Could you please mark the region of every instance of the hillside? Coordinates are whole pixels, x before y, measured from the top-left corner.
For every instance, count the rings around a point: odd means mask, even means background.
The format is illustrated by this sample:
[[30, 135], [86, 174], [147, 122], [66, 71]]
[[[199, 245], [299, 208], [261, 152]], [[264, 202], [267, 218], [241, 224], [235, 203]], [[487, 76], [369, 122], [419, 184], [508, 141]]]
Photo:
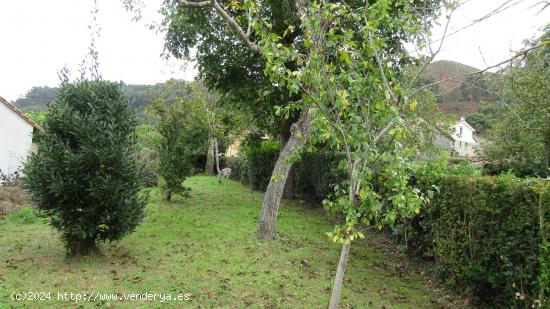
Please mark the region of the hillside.
[[465, 75], [470, 74], [474, 72], [479, 71], [479, 69], [457, 62], [448, 60], [442, 60], [431, 63], [427, 66], [426, 70], [427, 74], [431, 75], [438, 81], [450, 79], [438, 85], [442, 92], [449, 92], [461, 86], [465, 78]]
[[493, 77], [492, 73], [477, 74], [471, 75], [470, 74], [480, 71], [480, 69], [457, 62], [447, 60], [435, 61], [426, 67], [426, 73], [435, 81], [444, 81], [437, 86], [436, 94], [439, 105], [439, 110], [447, 114], [458, 116], [466, 116], [472, 113], [479, 112], [480, 102], [493, 102], [494, 100], [489, 89]]
[[[146, 106], [150, 104], [153, 99], [157, 97], [164, 84], [165, 83], [158, 83], [154, 85], [131, 85], [122, 84], [122, 89], [130, 101], [130, 103], [138, 115], [142, 115]], [[38, 86], [30, 89], [24, 97], [18, 99], [13, 103], [25, 112], [34, 111], [44, 111], [48, 103], [54, 99], [58, 87]]]

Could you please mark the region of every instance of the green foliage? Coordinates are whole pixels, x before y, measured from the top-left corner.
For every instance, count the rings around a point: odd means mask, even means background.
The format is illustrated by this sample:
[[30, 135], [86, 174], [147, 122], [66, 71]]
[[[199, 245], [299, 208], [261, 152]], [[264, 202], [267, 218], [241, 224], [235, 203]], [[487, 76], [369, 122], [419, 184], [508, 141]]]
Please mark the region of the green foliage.
[[402, 228], [395, 231], [407, 242], [410, 253], [434, 260], [437, 270], [444, 280], [453, 287], [470, 293], [481, 306], [504, 307], [527, 307], [550, 292], [550, 287], [547, 283], [548, 275], [547, 245], [543, 241], [550, 231], [550, 225], [542, 219], [550, 216], [550, 184], [539, 180], [520, 179], [508, 174], [497, 177], [479, 176], [473, 175], [471, 170], [459, 169], [454, 171], [454, 176], [426, 170], [416, 170], [417, 186], [432, 198], [421, 214], [411, 221], [406, 221]]
[[466, 117], [467, 122], [471, 124], [476, 130], [476, 135], [485, 136], [486, 132], [491, 128], [495, 121], [500, 115], [502, 111], [498, 104], [494, 103], [482, 103], [478, 112], [467, 114]]
[[[329, 197], [333, 192], [334, 185], [341, 183], [345, 178], [345, 171], [338, 167], [341, 158], [327, 150], [317, 150], [319, 151], [309, 152], [302, 154], [300, 161], [295, 163], [295, 172], [294, 176], [295, 184], [295, 194], [301, 198], [317, 202]], [[241, 182], [246, 185], [250, 184], [254, 189], [261, 190], [265, 190], [270, 179], [272, 170], [276, 162], [279, 151], [278, 143], [270, 141], [246, 147], [245, 155], [226, 158], [224, 167], [231, 167], [231, 174], [230, 178]]]
[[225, 163], [224, 167], [230, 168], [231, 170], [230, 178], [234, 180], [240, 181], [243, 185], [248, 185], [250, 182], [248, 174], [248, 164], [246, 156], [239, 156], [225, 157]]
[[139, 151], [139, 158], [144, 168], [144, 183], [146, 187], [156, 187], [159, 183], [159, 178], [158, 173], [160, 161], [158, 152], [155, 150], [147, 148], [144, 148]]
[[46, 113], [43, 111], [36, 112], [34, 111], [29, 111], [31, 112], [27, 112], [26, 115], [37, 124], [40, 126], [42, 126], [45, 121]]
[[280, 145], [278, 142], [270, 140], [260, 141], [259, 145], [249, 145], [245, 150], [246, 162], [248, 166], [248, 169], [246, 174], [250, 184], [254, 190], [258, 190], [265, 191], [270, 181], [274, 167], [280, 152]]
[[547, 27], [546, 32], [538, 39], [528, 43], [528, 47], [539, 46], [522, 59], [517, 61], [510, 69], [504, 72], [499, 105], [501, 112], [498, 118], [494, 122], [487, 134], [487, 142], [483, 147], [483, 153], [489, 164], [486, 165], [489, 173], [498, 173], [510, 170], [518, 176], [539, 176], [544, 177], [550, 175], [550, 101], [549, 97], [550, 89], [550, 44], [548, 44], [550, 36], [550, 27]]
[[58, 88], [45, 86], [41, 87], [34, 86], [25, 95], [24, 97], [17, 99], [14, 103], [20, 108], [24, 111], [36, 111], [34, 112], [45, 111], [47, 108], [47, 104], [54, 100]]
[[52, 226], [60, 231], [69, 255], [87, 254], [94, 250], [98, 241], [117, 240], [132, 232], [142, 220], [147, 199], [146, 195], [140, 194], [143, 178], [142, 169], [134, 152], [135, 146], [135, 122], [133, 114], [128, 107], [128, 102], [117, 84], [103, 81], [82, 81], [80, 82], [63, 84], [52, 103], [48, 107], [44, 124], [45, 131], [37, 141], [37, 151], [31, 155], [25, 168], [23, 182], [26, 189], [47, 218]]
[[[171, 199], [172, 193], [185, 195], [189, 190], [183, 184], [184, 180], [194, 172], [194, 167], [198, 157], [204, 155], [207, 151], [208, 133], [208, 129], [204, 115], [202, 111], [202, 106], [198, 105], [196, 101], [180, 98], [168, 98], [162, 95], [155, 103], [154, 108], [158, 117], [158, 123], [156, 129], [160, 137], [156, 148], [158, 152], [160, 161], [158, 172], [164, 179], [165, 196], [168, 201]], [[179, 87], [176, 84], [171, 86]]]
[[20, 224], [29, 224], [34, 222], [38, 220], [38, 215], [37, 211], [33, 208], [27, 207], [22, 207], [20, 208], [14, 212], [10, 213], [5, 219], [9, 222], [14, 222]]
[[[274, 112], [277, 106], [284, 106], [298, 98], [290, 94], [285, 88], [273, 85], [263, 73], [266, 60], [260, 55], [252, 53], [245, 48], [242, 43], [226, 25], [226, 20], [214, 12], [203, 9], [189, 8], [176, 2], [164, 1], [161, 11], [165, 18], [161, 27], [165, 35], [165, 49], [176, 58], [193, 58], [197, 60], [199, 78], [204, 82], [206, 87], [220, 93], [226, 99], [220, 102], [227, 109], [231, 109], [250, 117], [250, 125], [260, 128], [274, 134], [278, 134], [282, 131], [288, 131], [291, 121], [286, 120], [281, 116], [276, 116]], [[263, 0], [255, 3], [248, 1], [219, 1], [231, 17], [236, 18], [245, 30], [249, 26], [248, 21], [249, 8], [257, 8], [256, 14], [269, 20], [273, 31], [281, 35], [292, 25], [295, 30], [287, 33], [284, 44], [290, 44], [295, 38], [298, 42], [302, 31], [298, 28], [299, 20], [292, 0], [267, 1]], [[296, 119], [296, 113], [291, 113], [291, 119]]]
[[296, 186], [295, 190], [297, 194], [308, 199], [320, 201], [330, 197], [334, 191], [333, 189], [335, 185], [340, 184], [345, 180], [346, 176], [345, 170], [339, 168], [339, 164], [342, 160], [341, 156], [333, 153], [328, 149], [322, 149], [312, 152], [307, 152], [301, 155], [301, 160], [295, 164], [296, 171], [295, 176]]
[[[123, 93], [125, 94], [129, 101], [129, 105], [136, 113], [139, 119], [141, 119], [147, 106], [156, 98], [164, 85], [162, 82], [155, 85], [131, 85], [123, 84], [121, 85]], [[55, 87], [42, 86], [44, 87], [33, 87], [26, 93], [24, 97], [18, 99], [14, 102], [16, 106], [27, 112], [33, 112], [37, 113], [44, 112], [47, 108], [47, 104], [53, 101], [59, 89]]]
[[[331, 200], [324, 200], [325, 208], [346, 214], [345, 226], [337, 226], [329, 236], [334, 242], [347, 243], [358, 237], [365, 237], [356, 228], [361, 224], [392, 225], [398, 216], [410, 216], [419, 211], [423, 200], [418, 191], [408, 186], [407, 166], [416, 148], [409, 148], [407, 142], [411, 138], [405, 120], [414, 116], [418, 104], [407, 97], [408, 84], [401, 80], [405, 66], [414, 62], [404, 47], [404, 41], [413, 42], [423, 34], [419, 23], [429, 23], [427, 16], [419, 16], [414, 7], [418, 2], [381, 0], [366, 4], [367, 8], [355, 9], [357, 3], [329, 2], [312, 3], [307, 9], [308, 13], [302, 21], [302, 30], [305, 34], [304, 43], [305, 51], [298, 43], [287, 46], [281, 43], [285, 39], [270, 32], [268, 22], [264, 20], [257, 30], [262, 36], [263, 55], [267, 60], [265, 71], [274, 83], [284, 85], [292, 92], [303, 96], [296, 109], [308, 109], [313, 115], [314, 133], [312, 142], [326, 145], [343, 159], [339, 165], [346, 173], [345, 183], [335, 187]], [[384, 187], [385, 197], [371, 188], [371, 182], [377, 178]], [[299, 69], [293, 69], [286, 66], [287, 62], [296, 62]], [[429, 1], [422, 4], [430, 6], [436, 2]], [[281, 114], [289, 109], [280, 109]]]
[[539, 288], [546, 288], [544, 296], [548, 297], [549, 290], [550, 284], [550, 242], [546, 241], [540, 245], [539, 253], [540, 273], [538, 279], [538, 284]]
[[137, 149], [156, 149], [160, 141], [161, 137], [155, 126], [150, 124], [141, 124], [136, 127], [137, 139]]

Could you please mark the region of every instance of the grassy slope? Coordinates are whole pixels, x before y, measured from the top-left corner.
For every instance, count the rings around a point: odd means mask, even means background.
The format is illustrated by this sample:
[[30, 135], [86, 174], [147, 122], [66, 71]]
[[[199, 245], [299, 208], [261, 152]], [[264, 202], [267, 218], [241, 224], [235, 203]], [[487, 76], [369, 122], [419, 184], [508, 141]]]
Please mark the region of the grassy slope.
[[[39, 222], [24, 225], [0, 221], [0, 309], [7, 305], [39, 307], [49, 307], [53, 305], [77, 306], [68, 302], [12, 302], [9, 295], [14, 291], [50, 291], [55, 300], [58, 291], [77, 292], [95, 291], [103, 293], [124, 292], [193, 293], [191, 302], [171, 302], [167, 307], [246, 307], [325, 308], [328, 301], [332, 274], [337, 262], [340, 247], [327, 241], [324, 232], [331, 230], [334, 223], [322, 210], [308, 209], [295, 204], [284, 204], [281, 210], [278, 223], [279, 239], [273, 242], [257, 241], [254, 232], [262, 195], [231, 181], [218, 185], [213, 177], [199, 176], [187, 180], [193, 190], [191, 199], [178, 198], [171, 203], [161, 202], [158, 191], [152, 192], [147, 218], [137, 231], [119, 242], [102, 245], [103, 255], [66, 261], [61, 243], [55, 232], [48, 226]], [[377, 237], [371, 236], [366, 240], [354, 243], [346, 275], [342, 304], [351, 304], [359, 308], [430, 308], [441, 295], [431, 292], [420, 275], [387, 252], [387, 246]], [[78, 303], [84, 307], [162, 307], [158, 302]]]

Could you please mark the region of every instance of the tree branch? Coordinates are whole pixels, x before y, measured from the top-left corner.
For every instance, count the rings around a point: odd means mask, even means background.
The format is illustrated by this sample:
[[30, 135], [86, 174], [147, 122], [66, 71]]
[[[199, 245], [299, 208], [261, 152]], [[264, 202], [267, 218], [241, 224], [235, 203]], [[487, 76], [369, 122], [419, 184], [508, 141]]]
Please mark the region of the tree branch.
[[254, 53], [259, 53], [261, 48], [249, 39], [250, 35], [250, 31], [251, 17], [249, 12], [249, 28], [246, 33], [236, 21], [233, 17], [231, 17], [223, 7], [215, 0], [209, 0], [194, 2], [196, 1], [178, 0], [181, 5], [188, 7], [194, 7], [194, 8], [210, 6], [223, 18], [224, 18], [230, 27], [246, 47], [250, 51]]
[[203, 7], [211, 5], [210, 1], [206, 0], [207, 1], [203, 1], [195, 2], [194, 1], [178, 0], [180, 1], [178, 2], [184, 6], [191, 7]]
[[211, 0], [211, 4], [216, 11], [225, 19], [231, 28], [236, 34], [240, 40], [244, 43], [248, 50], [254, 53], [260, 53], [260, 48], [256, 44], [249, 39], [249, 35], [243, 31], [243, 30], [233, 18], [220, 6], [216, 0]]
[[443, 36], [435, 52], [432, 49], [431, 45], [431, 41], [428, 40], [428, 44], [430, 52], [430, 56], [427, 61], [425, 61], [421, 68], [418, 70], [413, 78], [409, 83], [410, 87], [414, 87], [414, 84], [421, 75], [425, 70], [429, 63], [431, 63], [437, 55], [440, 52], [449, 27], [452, 16], [456, 9], [457, 8], [453, 8], [447, 15], [447, 21], [444, 29]]
[[374, 144], [377, 144], [380, 139], [384, 136], [393, 128], [394, 124], [395, 121], [393, 119], [389, 124], [380, 131], [373, 141]]

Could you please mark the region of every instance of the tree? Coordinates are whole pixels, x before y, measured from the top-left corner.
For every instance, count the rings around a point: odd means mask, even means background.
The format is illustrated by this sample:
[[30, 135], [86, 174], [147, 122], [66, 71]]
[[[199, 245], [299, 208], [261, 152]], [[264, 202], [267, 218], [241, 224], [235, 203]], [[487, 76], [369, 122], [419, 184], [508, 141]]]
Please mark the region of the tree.
[[49, 86], [38, 87], [34, 86], [22, 98], [18, 98], [14, 103], [24, 111], [44, 111], [46, 108], [46, 104], [52, 101], [55, 97], [56, 92], [58, 88], [47, 87]]
[[201, 83], [197, 82], [190, 85], [193, 93], [195, 102], [202, 107], [202, 114], [206, 122], [208, 130], [208, 149], [205, 173], [212, 174], [214, 166], [216, 167], [216, 173], [218, 178], [218, 182], [221, 183], [220, 154], [219, 144], [220, 140], [224, 140], [228, 143], [233, 142], [237, 136], [241, 134], [243, 130], [243, 123], [244, 116], [232, 109], [223, 108], [222, 104], [223, 100], [215, 93], [203, 87]]
[[[397, 217], [410, 217], [419, 212], [424, 199], [418, 190], [410, 187], [407, 172], [409, 162], [416, 154], [415, 149], [406, 148], [406, 142], [409, 138], [407, 119], [416, 117], [418, 102], [408, 100], [408, 81], [403, 80], [404, 65], [413, 61], [403, 44], [422, 38], [423, 29], [417, 25], [433, 17], [433, 11], [416, 11], [408, 1], [389, 1], [379, 0], [362, 10], [342, 3], [330, 3], [323, 1], [311, 4], [303, 13], [302, 26], [305, 33], [305, 52], [294, 46], [286, 47], [278, 43], [278, 37], [265, 34], [262, 49], [267, 56], [269, 65], [266, 69], [273, 81], [303, 95], [302, 108], [311, 118], [311, 139], [327, 144], [344, 158], [342, 164], [347, 174], [345, 182], [340, 186], [336, 186], [333, 199], [324, 201], [325, 207], [343, 213], [346, 217], [345, 223], [336, 227], [329, 235], [332, 240], [343, 245], [333, 286], [330, 308], [337, 308], [351, 242], [355, 239], [365, 237], [359, 226], [373, 224], [379, 227], [394, 224]], [[300, 70], [289, 70], [284, 64], [292, 61], [300, 64]], [[400, 32], [385, 36], [379, 34], [394, 27], [400, 28]]]
[[206, 145], [208, 138], [208, 130], [203, 111], [201, 106], [195, 101], [187, 98], [166, 96], [173, 92], [172, 87], [181, 87], [181, 85], [172, 82], [167, 84], [167, 88], [162, 93], [159, 99], [155, 101], [153, 108], [158, 116], [157, 130], [160, 136], [157, 146], [160, 161], [159, 168], [159, 174], [165, 179], [164, 188], [166, 201], [170, 201], [173, 193], [184, 195], [190, 190], [184, 186], [184, 180], [193, 173], [193, 170], [197, 157], [206, 153]]
[[[228, 69], [219, 63], [230, 63], [235, 71], [244, 74], [237, 78], [245, 84], [240, 88], [255, 94], [251, 86], [258, 81], [248, 79], [250, 72], [257, 72], [257, 68], [242, 61], [247, 56], [262, 56], [264, 62], [260, 62], [260, 67], [268, 76], [271, 59], [278, 55], [267, 53], [262, 45], [271, 38], [277, 38], [277, 43], [283, 47], [293, 46], [296, 50], [305, 50], [307, 42], [303, 34], [307, 32], [301, 25], [309, 1], [300, 0], [292, 1], [249, 1], [240, 2], [232, 1], [222, 5], [216, 1], [186, 1], [180, 0], [165, 8], [163, 12], [169, 21], [165, 24], [169, 27], [167, 34], [168, 50], [171, 46], [180, 44], [186, 48], [176, 50], [175, 56], [188, 54], [191, 47], [198, 45], [198, 59], [200, 64], [202, 57], [210, 57], [204, 59], [211, 61], [228, 50], [235, 53], [244, 51], [242, 55], [233, 61], [214, 62], [222, 71]], [[257, 229], [258, 238], [273, 239], [275, 235], [275, 228], [278, 209], [285, 185], [292, 168], [292, 161], [304, 144], [311, 132], [311, 123], [312, 117], [308, 109], [301, 109], [301, 105], [291, 103], [300, 101], [302, 94], [287, 87], [281, 87], [270, 79], [260, 79], [269, 81], [270, 88], [289, 94], [285, 98], [294, 98], [285, 106], [294, 106], [298, 108], [286, 108], [282, 116], [300, 115], [295, 122], [292, 117], [286, 117], [291, 122], [289, 138], [282, 148], [274, 169], [272, 179], [266, 191]], [[400, 48], [398, 44], [404, 33], [400, 27], [380, 27], [377, 34], [389, 38], [387, 50], [391, 51], [395, 48]], [[423, 12], [433, 12], [432, 5], [438, 1], [413, 1], [413, 5]], [[300, 70], [300, 59], [291, 59], [283, 67], [294, 72]], [[352, 1], [347, 4], [355, 9], [364, 9], [364, 1]], [[396, 1], [393, 14], [398, 15], [402, 6], [401, 1]], [[281, 12], [280, 8], [286, 11], [288, 17], [281, 19], [276, 18]], [[218, 79], [218, 85], [223, 86], [226, 81]], [[218, 52], [212, 52], [212, 46], [216, 46]], [[263, 33], [259, 33], [259, 27], [264, 27]]]
[[[244, 29], [236, 32], [253, 38], [252, 27], [253, 21], [248, 14], [253, 9], [250, 0], [245, 5], [241, 2], [224, 0], [222, 4], [215, 1], [209, 4], [204, 1], [183, 1], [165, 2], [162, 11], [165, 17], [163, 28], [166, 40], [165, 47], [176, 58], [189, 57], [192, 50], [197, 52], [193, 55], [197, 60], [200, 78], [209, 89], [215, 90], [225, 98], [222, 102], [226, 108], [237, 110], [250, 116], [251, 124], [265, 132], [280, 136], [281, 145], [285, 145], [289, 139], [293, 139], [293, 144], [297, 141], [292, 137], [291, 126], [299, 116], [300, 111], [291, 111], [288, 117], [275, 116], [275, 108], [285, 106], [300, 98], [289, 93], [287, 89], [273, 84], [264, 74], [265, 58], [260, 55], [254, 44], [249, 41], [243, 45], [243, 41], [232, 33], [242, 25]], [[293, 0], [269, 1], [261, 1], [255, 14], [270, 19], [273, 32], [282, 35], [290, 25], [296, 29], [286, 34], [283, 44], [288, 44], [295, 40], [299, 40], [300, 33], [298, 13]], [[286, 183], [286, 179], [294, 179], [286, 176], [284, 181], [272, 185], [268, 188], [264, 202], [264, 209], [277, 209], [283, 193], [288, 197], [293, 197], [293, 182]], [[280, 165], [284, 164], [288, 171], [285, 175], [293, 173], [292, 163], [286, 161], [287, 151], [282, 147]], [[265, 233], [258, 229], [259, 238], [274, 238], [274, 233]], [[228, 29], [227, 25], [237, 27]], [[296, 146], [289, 145], [290, 150]]]
[[550, 26], [547, 26], [544, 34], [539, 38], [527, 43], [527, 49], [531, 49], [530, 53], [512, 63], [511, 67], [503, 72], [501, 87], [500, 99], [498, 103], [499, 109], [498, 117], [493, 122], [487, 134], [487, 143], [483, 148], [483, 154], [490, 163], [486, 166], [494, 172], [506, 171], [510, 169], [519, 176], [536, 175], [543, 177], [550, 175], [550, 49], [549, 41], [550, 37]]
[[143, 182], [142, 169], [134, 152], [135, 146], [135, 122], [133, 113], [129, 110], [128, 101], [122, 93], [118, 84], [102, 81], [78, 81], [80, 82], [62, 84], [54, 100], [48, 107], [43, 124], [44, 132], [37, 141], [37, 150], [30, 157], [24, 169], [24, 186], [52, 226], [60, 230], [68, 255], [85, 255], [97, 251], [97, 242], [118, 240], [134, 230], [144, 217], [144, 208], [147, 202], [147, 195], [140, 192]]

